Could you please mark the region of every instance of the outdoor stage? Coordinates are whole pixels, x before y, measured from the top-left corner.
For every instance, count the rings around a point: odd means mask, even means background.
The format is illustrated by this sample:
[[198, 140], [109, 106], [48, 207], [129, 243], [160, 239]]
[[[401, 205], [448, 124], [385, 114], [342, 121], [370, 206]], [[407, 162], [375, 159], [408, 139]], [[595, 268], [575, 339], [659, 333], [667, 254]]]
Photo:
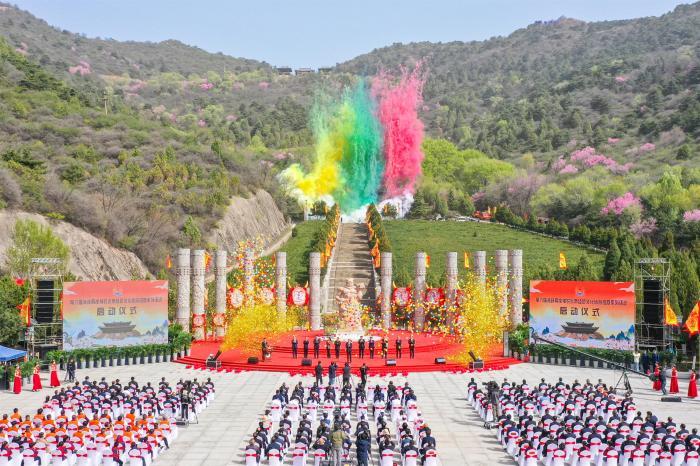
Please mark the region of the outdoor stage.
[[[408, 339], [411, 332], [401, 331], [392, 331], [388, 333], [389, 345], [389, 359], [396, 359], [396, 366], [387, 366], [385, 361], [381, 356], [381, 344], [379, 338], [385, 333], [378, 331], [369, 332], [375, 337], [376, 347], [374, 360], [369, 358], [369, 350], [366, 346], [364, 359], [360, 359], [357, 342], [353, 342], [353, 357], [351, 363], [354, 374], [359, 375], [359, 367], [365, 362], [369, 368], [371, 375], [404, 374], [415, 372], [441, 371], [448, 372], [466, 372], [469, 368], [465, 365], [453, 360], [464, 348], [451, 337], [427, 333], [413, 334], [416, 341], [415, 359], [409, 359]], [[338, 374], [342, 374], [342, 367], [346, 361], [345, 342], [341, 346], [340, 358], [336, 359], [333, 346], [331, 348], [331, 358], [326, 358], [325, 341], [321, 343], [320, 359], [313, 358], [313, 338], [317, 335], [323, 336], [323, 331], [295, 331], [269, 343], [272, 347], [272, 356], [264, 362], [249, 364], [248, 359], [251, 355], [260, 358], [261, 354], [259, 348], [256, 352], [249, 351], [231, 350], [223, 352], [219, 358], [221, 362], [221, 370], [230, 371], [252, 370], [259, 371], [284, 372], [292, 374], [313, 374], [315, 364], [320, 360], [326, 371], [331, 361], [336, 360], [339, 366]], [[192, 366], [196, 368], [204, 367], [208, 355], [218, 353], [220, 342], [195, 342], [192, 347], [190, 356], [180, 358], [177, 362]], [[515, 359], [501, 356], [501, 346], [496, 346], [489, 354], [484, 356], [484, 370], [500, 370], [521, 362]], [[309, 341], [309, 357], [312, 362], [312, 367], [302, 367], [301, 362], [303, 355], [303, 341], [308, 335]], [[291, 339], [295, 333], [299, 344], [298, 359], [292, 358]], [[402, 339], [402, 359], [396, 358], [395, 341], [397, 337]], [[446, 364], [435, 364], [435, 358], [442, 357], [446, 358]]]

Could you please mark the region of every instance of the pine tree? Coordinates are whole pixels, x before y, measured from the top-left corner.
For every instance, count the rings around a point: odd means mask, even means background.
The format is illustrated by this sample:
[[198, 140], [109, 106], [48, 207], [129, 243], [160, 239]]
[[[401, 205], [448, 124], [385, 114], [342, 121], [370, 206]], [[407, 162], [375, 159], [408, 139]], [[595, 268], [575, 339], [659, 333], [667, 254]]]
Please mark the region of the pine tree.
[[621, 253], [616, 239], [613, 239], [610, 244], [605, 260], [604, 264], [603, 275], [604, 280], [612, 280], [616, 273], [620, 264]]
[[415, 195], [413, 203], [407, 217], [414, 219], [426, 218], [430, 211], [429, 205], [426, 202], [422, 191], [417, 191]]
[[593, 269], [592, 265], [587, 255], [588, 254], [583, 254], [580, 259], [575, 270], [575, 278], [578, 280], [593, 281], [597, 280], [597, 275]]

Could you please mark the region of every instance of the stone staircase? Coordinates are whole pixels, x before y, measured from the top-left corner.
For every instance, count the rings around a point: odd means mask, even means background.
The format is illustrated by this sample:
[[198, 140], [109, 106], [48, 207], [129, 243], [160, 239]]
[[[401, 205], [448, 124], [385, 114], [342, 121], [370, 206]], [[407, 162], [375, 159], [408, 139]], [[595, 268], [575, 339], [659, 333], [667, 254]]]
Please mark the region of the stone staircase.
[[376, 296], [374, 286], [372, 259], [368, 245], [368, 229], [365, 223], [341, 223], [339, 227], [339, 233], [335, 248], [333, 260], [328, 272], [328, 276], [326, 300], [324, 310], [329, 311], [338, 310], [335, 302], [336, 288], [344, 286], [348, 278], [353, 278], [355, 285], [364, 284], [366, 289], [362, 299], [362, 304], [374, 308], [376, 301]]

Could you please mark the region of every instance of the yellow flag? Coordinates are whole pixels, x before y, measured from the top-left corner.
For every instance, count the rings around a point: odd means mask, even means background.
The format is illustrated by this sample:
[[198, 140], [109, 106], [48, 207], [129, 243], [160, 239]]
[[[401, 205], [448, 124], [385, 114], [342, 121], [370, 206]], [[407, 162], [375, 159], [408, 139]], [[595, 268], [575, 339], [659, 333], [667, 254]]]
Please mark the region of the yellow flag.
[[25, 326], [31, 326], [31, 299], [28, 295], [22, 303], [16, 307], [20, 312], [21, 319]]
[[563, 270], [567, 269], [567, 264], [566, 257], [564, 253], [565, 252], [560, 252], [559, 255], [559, 268]]
[[465, 269], [469, 269], [470, 267], [469, 253], [465, 251], [464, 254], [464, 267]]
[[673, 310], [667, 298], [666, 297], [664, 304], [664, 319], [665, 325], [678, 327], [679, 325], [678, 319], [676, 314]]
[[427, 253], [425, 256], [425, 266], [426, 268], [430, 268], [430, 257]]

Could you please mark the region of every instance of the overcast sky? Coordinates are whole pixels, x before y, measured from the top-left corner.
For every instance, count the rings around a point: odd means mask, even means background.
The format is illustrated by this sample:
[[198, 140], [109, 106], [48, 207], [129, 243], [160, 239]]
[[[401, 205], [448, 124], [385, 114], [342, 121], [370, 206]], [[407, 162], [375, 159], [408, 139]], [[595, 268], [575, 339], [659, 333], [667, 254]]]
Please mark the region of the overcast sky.
[[535, 21], [553, 19], [564, 16], [590, 21], [623, 19], [662, 14], [685, 2], [672, 0], [387, 0], [249, 0], [245, 2], [237, 0], [11, 0], [17, 5], [55, 26], [92, 37], [108, 37], [121, 40], [156, 41], [175, 39], [214, 52], [266, 61], [277, 66], [309, 67], [330, 66], [383, 46], [398, 42], [472, 40], [481, 40], [510, 33]]

